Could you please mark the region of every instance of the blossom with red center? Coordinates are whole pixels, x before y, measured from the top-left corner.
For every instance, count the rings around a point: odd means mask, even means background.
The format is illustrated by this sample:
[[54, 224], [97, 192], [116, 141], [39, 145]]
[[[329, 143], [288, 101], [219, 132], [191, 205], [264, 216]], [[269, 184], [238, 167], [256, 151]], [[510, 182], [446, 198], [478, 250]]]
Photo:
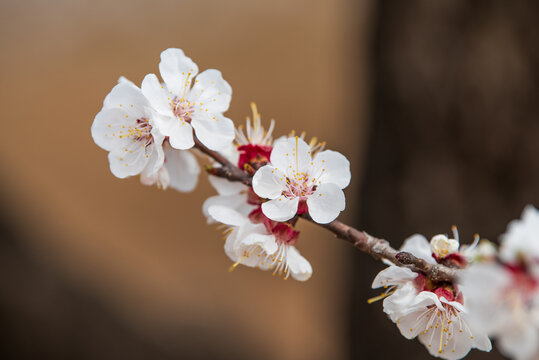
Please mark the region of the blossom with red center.
[[251, 144], [245, 144], [247, 145], [242, 145], [237, 148], [240, 155], [238, 162], [238, 166], [240, 169], [244, 169], [246, 164], [250, 165], [257, 164], [265, 164], [269, 162], [270, 157], [272, 150], [271, 146]]
[[271, 270], [274, 275], [283, 276], [286, 280], [290, 275], [297, 280], [304, 281], [309, 279], [312, 274], [312, 268], [310, 264], [298, 251], [294, 245], [298, 234], [286, 224], [276, 224], [268, 230], [268, 224], [252, 222], [249, 217], [241, 214], [230, 207], [215, 205], [209, 207], [208, 212], [214, 220], [230, 226], [226, 233], [225, 252], [234, 263], [229, 270], [233, 270], [240, 264], [251, 267], [257, 267], [263, 270]]
[[473, 326], [484, 330], [497, 339], [498, 347], [503, 354], [513, 359], [522, 360], [538, 359], [539, 353], [539, 211], [529, 205], [524, 211], [521, 218], [510, 223], [507, 232], [501, 236], [500, 263], [495, 262], [494, 258], [487, 258], [487, 261], [473, 264], [463, 272], [461, 278], [462, 284], [467, 290], [467, 297]]
[[[457, 284], [445, 282], [433, 282], [422, 274], [415, 273], [407, 268], [391, 265], [377, 275], [372, 284], [373, 288], [386, 287], [383, 294], [369, 300], [369, 303], [383, 299], [384, 310], [395, 323], [403, 336], [409, 339], [417, 338], [427, 349], [431, 355], [445, 359], [459, 359], [464, 357], [473, 347], [483, 351], [490, 351], [491, 347], [490, 341], [484, 331], [471, 329], [465, 305], [466, 297]], [[421, 235], [414, 235], [405, 241], [401, 249], [414, 255], [432, 264], [437, 264], [437, 257], [441, 260], [449, 258], [458, 249], [453, 242], [446, 241], [437, 234], [430, 243]]]
[[[274, 125], [274, 120], [271, 121], [269, 129], [265, 130], [261, 123], [261, 117], [255, 104], [251, 102], [251, 107], [253, 115], [252, 122], [248, 116], [244, 133], [241, 126], [236, 130], [236, 144], [232, 145], [225, 151], [219, 152], [231, 162], [237, 164], [241, 170], [247, 163], [251, 167], [256, 166], [255, 162], [265, 164], [269, 159], [272, 148], [272, 132]], [[218, 194], [207, 199], [203, 205], [203, 213], [207, 218], [209, 223], [213, 222], [213, 218], [209, 215], [208, 210], [209, 206], [218, 205], [228, 206], [246, 216], [257, 206], [261, 205], [261, 199], [253, 192], [252, 188], [237, 182], [231, 182], [225, 179], [210, 175], [209, 178], [211, 184], [216, 190]], [[220, 167], [219, 163], [213, 166]]]
[[267, 217], [276, 221], [286, 221], [293, 218], [297, 214], [300, 203], [305, 202], [309, 214], [314, 221], [320, 223], [328, 223], [334, 220], [345, 207], [345, 198], [342, 190], [348, 186], [351, 178], [349, 161], [340, 153], [328, 150], [318, 152], [313, 159], [311, 147], [297, 136], [292, 138], [286, 138], [276, 141], [270, 157], [270, 164], [259, 168], [253, 178], [253, 189], [257, 195], [268, 200], [262, 204], [262, 210]]

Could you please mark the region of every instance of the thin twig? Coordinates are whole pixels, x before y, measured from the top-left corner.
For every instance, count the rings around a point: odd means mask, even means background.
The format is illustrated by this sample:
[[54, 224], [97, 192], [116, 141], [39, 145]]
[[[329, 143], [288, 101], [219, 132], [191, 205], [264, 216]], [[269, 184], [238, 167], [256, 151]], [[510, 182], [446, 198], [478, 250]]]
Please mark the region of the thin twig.
[[220, 177], [226, 178], [231, 181], [235, 181], [244, 183], [246, 185], [251, 186], [251, 182], [252, 178], [249, 174], [244, 171], [240, 169], [232, 163], [222, 155], [215, 151], [211, 150], [204, 145], [194, 136], [195, 144], [195, 148], [199, 149], [200, 151], [219, 163], [222, 167], [211, 167], [207, 168], [208, 173]]
[[[415, 272], [420, 272], [426, 275], [430, 279], [435, 282], [444, 281], [452, 282], [456, 279], [458, 270], [439, 264], [431, 264], [407, 252], [401, 252], [391, 247], [388, 241], [374, 237], [363, 231], [358, 230], [339, 221], [335, 220], [327, 224], [316, 224], [306, 213], [300, 216], [306, 220], [325, 228], [333, 233], [339, 238], [348, 242], [361, 251], [368, 254], [373, 258], [381, 260], [385, 259], [398, 266], [406, 267]], [[195, 147], [208, 156], [219, 163], [221, 167], [208, 167], [207, 170], [210, 174], [227, 179], [230, 181], [238, 181], [248, 186], [252, 186], [252, 177], [246, 172], [240, 169], [220, 154], [207, 148], [195, 136]]]

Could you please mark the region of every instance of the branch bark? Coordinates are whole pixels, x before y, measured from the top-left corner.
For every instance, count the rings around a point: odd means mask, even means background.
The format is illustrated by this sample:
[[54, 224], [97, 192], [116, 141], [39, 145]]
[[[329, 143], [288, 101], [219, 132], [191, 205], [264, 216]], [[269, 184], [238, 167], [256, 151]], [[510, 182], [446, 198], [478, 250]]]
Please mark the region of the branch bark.
[[[422, 273], [433, 281], [438, 282], [442, 281], [453, 282], [457, 276], [458, 270], [439, 264], [431, 264], [407, 252], [401, 252], [391, 247], [387, 240], [377, 238], [370, 235], [365, 232], [356, 229], [339, 221], [335, 220], [327, 224], [319, 224], [314, 222], [306, 213], [299, 217], [325, 228], [335, 234], [337, 238], [344, 240], [352, 245], [359, 250], [378, 260], [388, 260], [395, 265], [408, 268], [415, 272]], [[196, 148], [220, 164], [220, 168], [214, 166], [206, 168], [209, 174], [228, 179], [230, 181], [235, 181], [240, 182], [248, 186], [252, 186], [252, 177], [246, 172], [240, 169], [222, 155], [215, 151], [209, 149], [204, 145], [195, 137], [195, 148]]]

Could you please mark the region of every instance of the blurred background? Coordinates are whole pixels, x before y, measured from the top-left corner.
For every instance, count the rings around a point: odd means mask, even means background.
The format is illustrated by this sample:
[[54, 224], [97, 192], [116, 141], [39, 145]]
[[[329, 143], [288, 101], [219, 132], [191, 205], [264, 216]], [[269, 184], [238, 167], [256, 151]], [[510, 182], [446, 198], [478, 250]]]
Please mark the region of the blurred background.
[[[275, 135], [304, 130], [328, 142], [328, 146], [347, 155], [352, 162], [353, 182], [347, 190], [347, 210], [342, 219], [399, 246], [407, 236], [419, 231], [429, 237], [458, 224], [463, 244], [470, 241], [474, 232], [495, 241], [510, 220], [519, 217], [526, 203], [539, 204], [539, 6], [535, 1], [393, 0], [293, 0], [228, 1], [208, 0], [144, 1], [0, 0], [0, 105], [2, 116], [0, 211], [0, 354], [3, 359], [254, 359], [428, 359], [426, 350], [416, 342], [405, 340], [381, 310], [381, 303], [367, 305], [365, 300], [379, 293], [370, 289], [373, 276], [384, 267], [318, 228], [304, 223], [298, 248], [313, 265], [314, 275], [307, 283], [283, 280], [243, 266], [228, 274], [229, 261], [222, 249], [221, 233], [206, 224], [200, 210], [203, 200], [214, 193], [203, 176], [195, 193], [185, 194], [142, 186], [137, 179], [118, 180], [109, 171], [105, 152], [93, 143], [89, 128], [105, 97], [121, 74], [138, 84], [146, 73], [158, 72], [159, 52], [169, 47], [181, 47], [202, 69], [219, 68], [234, 90], [229, 116], [239, 125], [249, 113], [249, 101], [255, 101], [266, 125], [272, 117], [277, 121]], [[500, 355], [471, 352], [470, 359], [498, 359]]]

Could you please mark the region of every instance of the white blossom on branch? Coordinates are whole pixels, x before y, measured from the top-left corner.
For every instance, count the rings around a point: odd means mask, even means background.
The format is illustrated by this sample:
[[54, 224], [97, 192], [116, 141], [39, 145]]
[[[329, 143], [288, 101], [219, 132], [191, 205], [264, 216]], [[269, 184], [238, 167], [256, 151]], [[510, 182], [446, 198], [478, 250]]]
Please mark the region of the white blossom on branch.
[[287, 224], [268, 221], [256, 222], [231, 208], [224, 206], [211, 206], [208, 210], [209, 214], [217, 221], [229, 226], [225, 244], [225, 252], [234, 263], [230, 269], [231, 271], [240, 264], [251, 267], [257, 267], [263, 270], [271, 270], [272, 274], [282, 276], [286, 279], [291, 275], [294, 279], [302, 281], [308, 280], [313, 272], [310, 264], [298, 251], [295, 247], [299, 234]]
[[232, 92], [230, 85], [224, 80], [218, 70], [211, 69], [198, 74], [198, 66], [179, 49], [167, 49], [161, 53], [161, 61], [159, 65], [160, 73], [165, 83], [160, 82], [155, 74], [147, 74], [142, 83], [142, 91], [149, 100], [156, 111], [163, 115], [163, 133], [168, 137], [173, 148], [184, 150], [194, 147], [193, 129], [199, 140], [211, 150], [224, 150], [231, 144], [234, 138], [234, 123], [222, 114], [228, 110]]
[[[465, 306], [466, 296], [456, 283], [446, 282], [434, 282], [420, 273], [416, 273], [407, 268], [390, 265], [387, 269], [383, 270], [377, 275], [372, 284], [373, 288], [386, 287], [383, 294], [369, 300], [369, 304], [377, 300], [384, 299], [383, 305], [384, 311], [397, 326], [403, 336], [409, 339], [417, 338], [427, 349], [431, 355], [445, 359], [462, 359], [473, 347], [486, 352], [491, 350], [491, 344], [485, 332], [480, 330], [471, 331], [467, 311]], [[455, 266], [465, 266], [466, 261], [458, 251], [459, 245], [458, 240], [449, 238], [445, 235], [437, 235], [433, 237], [430, 243], [421, 235], [414, 235], [406, 240], [401, 249], [432, 264], [439, 262], [449, 262]]]
[[157, 173], [164, 161], [164, 154], [162, 146], [165, 137], [160, 130], [161, 117], [151, 106], [138, 87], [126, 80], [120, 79], [119, 83], [112, 89], [105, 99], [103, 108], [96, 116], [91, 129], [92, 135], [96, 144], [105, 150], [109, 151], [109, 160], [111, 172], [117, 177], [122, 178], [141, 174], [147, 177], [152, 176]]
[[286, 221], [299, 214], [307, 212], [315, 222], [325, 224], [334, 220], [345, 207], [345, 197], [342, 189], [346, 188], [350, 182], [351, 177], [349, 161], [340, 153], [329, 150], [320, 151], [312, 158], [311, 147], [297, 136], [278, 140], [274, 145], [270, 158], [270, 164], [264, 166], [257, 171], [253, 177], [253, 189], [257, 195], [270, 200], [262, 204], [262, 210], [267, 217], [276, 221]]
[[503, 354], [517, 360], [524, 360], [537, 359], [539, 355], [539, 213], [533, 206], [528, 206], [523, 212], [521, 220], [515, 220], [509, 224], [507, 232], [501, 236], [500, 263], [495, 262], [493, 258], [488, 258], [484, 261], [473, 265], [464, 271], [461, 277], [463, 286], [467, 289], [469, 296], [469, 308], [473, 326], [484, 330], [497, 339], [497, 344]]

